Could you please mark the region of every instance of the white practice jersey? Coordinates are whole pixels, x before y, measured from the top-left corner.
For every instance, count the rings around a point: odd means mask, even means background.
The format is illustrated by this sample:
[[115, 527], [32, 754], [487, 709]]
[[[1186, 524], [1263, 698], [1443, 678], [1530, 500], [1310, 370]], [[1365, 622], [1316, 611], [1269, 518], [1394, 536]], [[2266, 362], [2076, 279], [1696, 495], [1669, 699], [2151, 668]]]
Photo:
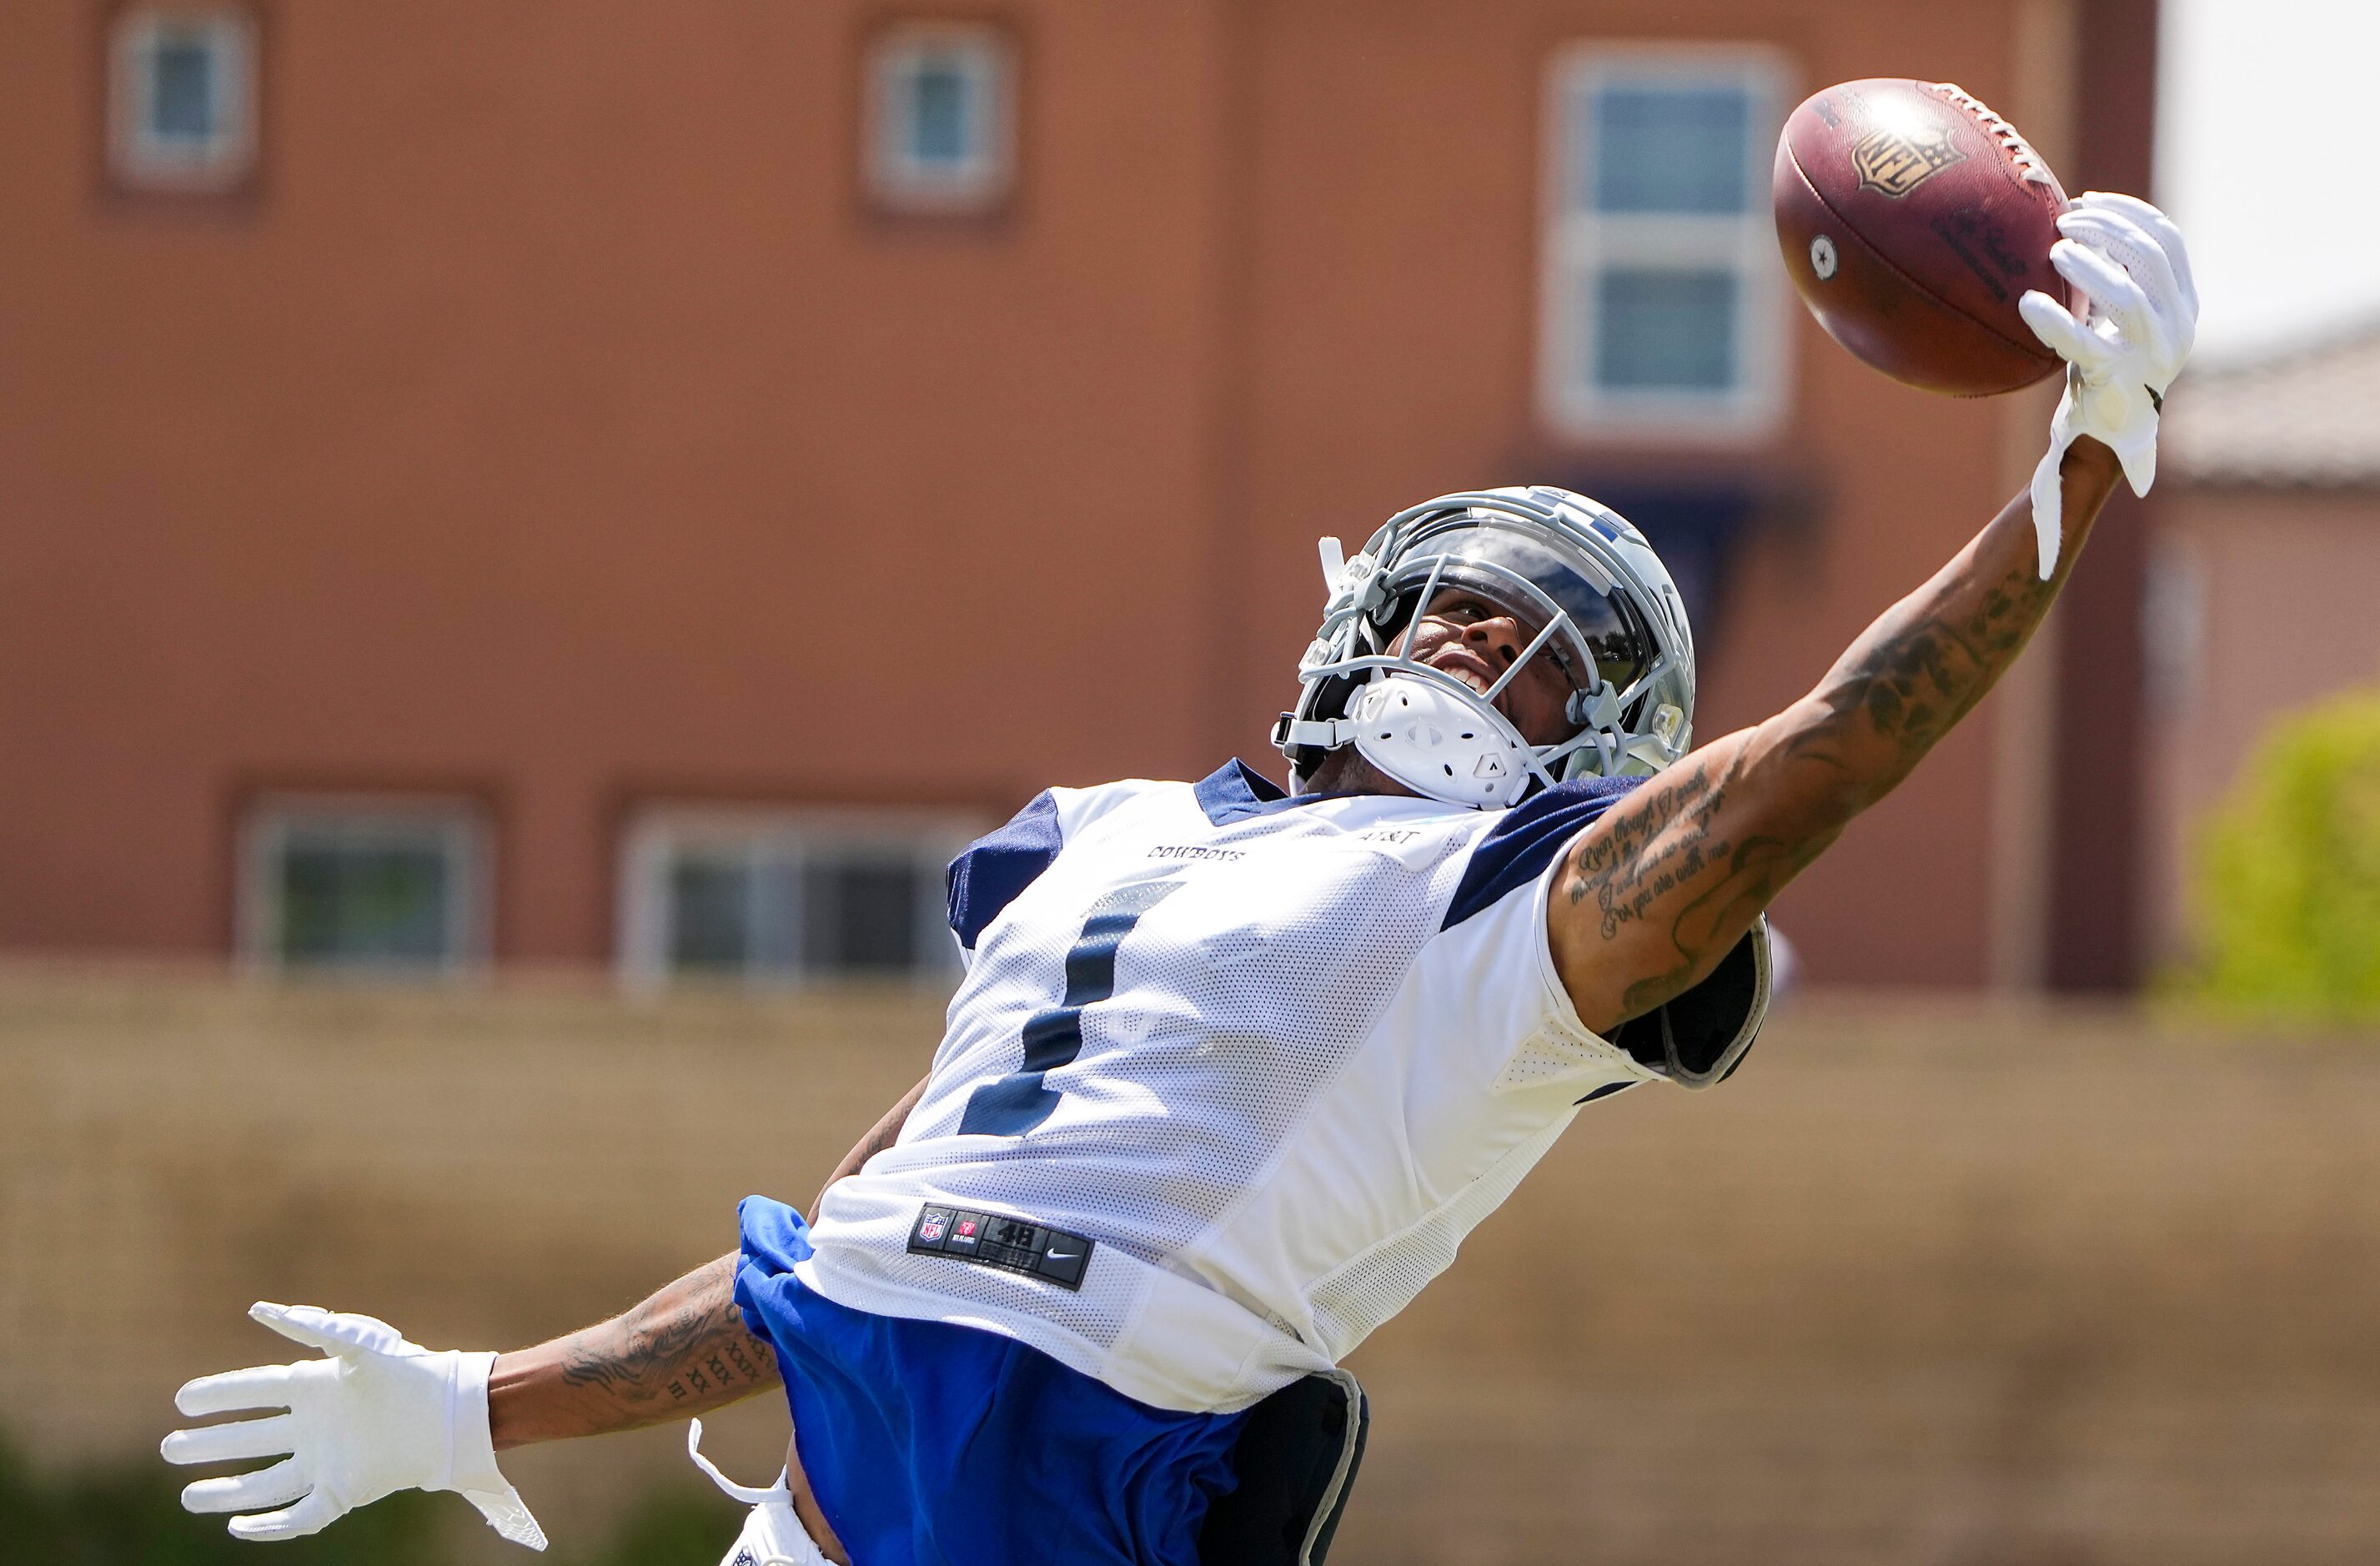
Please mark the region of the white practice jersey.
[[[869, 1313], [965, 1324], [1011, 1335], [1148, 1404], [1229, 1412], [1338, 1361], [1449, 1265], [1468, 1231], [1500, 1204], [1585, 1103], [1654, 1076], [1580, 1023], [1553, 970], [1546, 930], [1548, 886], [1561, 848], [1634, 781], [1560, 784], [1508, 811], [1484, 813], [1419, 798], [1366, 795], [1290, 799], [1237, 762], [1198, 784], [1135, 781], [1049, 792], [951, 867], [951, 922], [972, 954], [923, 1097], [894, 1144], [827, 1192], [799, 1275], [820, 1294]], [[1767, 1002], [1765, 926], [1670, 1013], [1674, 1035], [1711, 1056], [1758, 1027]], [[948, 1238], [989, 1216], [1009, 1245], [1003, 1267]]]

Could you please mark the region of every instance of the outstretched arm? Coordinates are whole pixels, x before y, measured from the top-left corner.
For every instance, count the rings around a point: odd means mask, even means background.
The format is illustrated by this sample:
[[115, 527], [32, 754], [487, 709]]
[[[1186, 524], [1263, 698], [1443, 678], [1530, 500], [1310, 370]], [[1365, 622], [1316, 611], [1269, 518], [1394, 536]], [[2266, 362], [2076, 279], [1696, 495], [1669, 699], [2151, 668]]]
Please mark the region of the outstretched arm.
[[1549, 902], [1549, 937], [1557, 971], [1586, 1026], [1601, 1033], [1680, 994], [1707, 976], [1778, 892], [1835, 839], [1852, 818], [1889, 792], [1990, 689], [2040, 625], [2120, 472], [2115, 454], [2087, 437], [2071, 444], [2060, 466], [2066, 527], [2054, 577], [2040, 579], [2031, 504], [2020, 495], [1932, 580], [1888, 611], [1859, 637], [1811, 693], [1764, 723], [1718, 738], [1649, 781], [1583, 833], [1571, 850]]
[[2049, 295], [2033, 291], [2019, 302], [2028, 326], [2069, 364], [2068, 382], [2029, 493], [2010, 504], [1940, 574], [1876, 621], [1810, 694], [1767, 722], [1714, 742], [1646, 783], [1586, 830], [1570, 850], [1548, 909], [1548, 935], [1557, 969], [1585, 1024], [1601, 1032], [1660, 1005], [1708, 977], [1774, 896], [1838, 836], [1852, 819], [1890, 791], [1990, 689], [2040, 625], [2119, 476], [2144, 494], [2154, 473], [2154, 444], [2163, 396], [2191, 349], [2198, 305], [2182, 239], [2163, 213], [2132, 197], [2090, 192], [2060, 216], [2052, 265], [2089, 300], [2081, 321]]

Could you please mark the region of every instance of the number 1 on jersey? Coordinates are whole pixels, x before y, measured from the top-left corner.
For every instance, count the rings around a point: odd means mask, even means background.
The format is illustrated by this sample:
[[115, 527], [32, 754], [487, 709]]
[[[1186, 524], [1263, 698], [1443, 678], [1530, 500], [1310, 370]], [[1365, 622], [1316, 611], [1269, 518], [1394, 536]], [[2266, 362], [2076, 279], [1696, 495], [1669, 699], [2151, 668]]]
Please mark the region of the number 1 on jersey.
[[1065, 991], [1061, 1006], [1031, 1016], [1023, 1031], [1024, 1055], [1021, 1070], [978, 1086], [969, 1098], [957, 1132], [962, 1135], [1020, 1135], [1047, 1122], [1063, 1095], [1045, 1086], [1045, 1074], [1075, 1060], [1082, 1048], [1081, 1016], [1086, 1007], [1114, 996], [1117, 948], [1146, 913], [1181, 887], [1180, 880], [1144, 882], [1108, 893], [1095, 902], [1064, 961]]

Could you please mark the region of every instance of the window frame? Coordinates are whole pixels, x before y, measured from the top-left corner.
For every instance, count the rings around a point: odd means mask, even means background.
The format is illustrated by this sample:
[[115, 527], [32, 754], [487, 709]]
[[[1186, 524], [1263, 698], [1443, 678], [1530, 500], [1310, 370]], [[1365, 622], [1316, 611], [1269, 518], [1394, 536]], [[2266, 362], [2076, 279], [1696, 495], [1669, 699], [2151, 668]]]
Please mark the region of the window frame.
[[[261, 111], [261, 28], [251, 8], [240, 4], [166, 3], [128, 5], [111, 18], [107, 44], [107, 165], [112, 181], [120, 188], [140, 193], [216, 195], [235, 192], [249, 185], [257, 170]], [[227, 127], [197, 146], [155, 136], [153, 128], [154, 54], [168, 31], [202, 31], [225, 79], [221, 86], [227, 110]]]
[[[946, 865], [986, 830], [979, 820], [954, 812], [791, 806], [656, 803], [635, 810], [620, 837], [614, 964], [621, 982], [634, 990], [651, 991], [680, 984], [721, 984], [775, 990], [857, 982], [947, 990], [964, 971], [957, 943], [947, 932], [942, 872]], [[902, 849], [922, 869], [918, 896], [921, 962], [908, 973], [818, 972], [797, 962], [789, 968], [772, 968], [748, 953], [740, 967], [680, 971], [671, 962], [675, 933], [671, 872], [686, 847], [753, 851], [798, 873], [820, 846]]]
[[[861, 186], [871, 205], [889, 213], [924, 216], [982, 216], [1006, 206], [1016, 188], [1021, 52], [1011, 30], [995, 21], [913, 19], [888, 24], [868, 36], [863, 53], [859, 152]], [[911, 73], [921, 57], [933, 51], [953, 51], [980, 71], [977, 84], [986, 91], [981, 155], [956, 173], [917, 162], [904, 152], [892, 113], [898, 80]]]
[[[487, 813], [477, 802], [465, 797], [310, 792], [268, 794], [249, 802], [241, 813], [237, 856], [237, 955], [245, 966], [271, 976], [448, 980], [477, 973], [490, 963], [492, 905], [493, 833]], [[283, 856], [293, 834], [327, 828], [390, 840], [428, 828], [439, 837], [441, 851], [451, 856], [444, 915], [450, 935], [446, 953], [434, 962], [375, 959], [291, 963], [283, 952]]]
[[[1554, 434], [1579, 440], [1626, 439], [1740, 445], [1774, 434], [1789, 411], [1792, 299], [1778, 259], [1768, 189], [1773, 146], [1790, 109], [1791, 77], [1784, 52], [1765, 42], [1636, 42], [1592, 41], [1559, 48], [1548, 61], [1544, 90], [1538, 329], [1539, 418]], [[1747, 92], [1753, 109], [1745, 152], [1745, 208], [1732, 214], [1607, 213], [1572, 206], [1572, 196], [1594, 168], [1593, 120], [1574, 138], [1572, 104], [1608, 83], [1722, 85]], [[1741, 311], [1733, 344], [1740, 373], [1734, 386], [1723, 392], [1613, 391], [1595, 381], [1596, 322], [1585, 297], [1591, 281], [1616, 267], [1706, 264], [1735, 277]]]

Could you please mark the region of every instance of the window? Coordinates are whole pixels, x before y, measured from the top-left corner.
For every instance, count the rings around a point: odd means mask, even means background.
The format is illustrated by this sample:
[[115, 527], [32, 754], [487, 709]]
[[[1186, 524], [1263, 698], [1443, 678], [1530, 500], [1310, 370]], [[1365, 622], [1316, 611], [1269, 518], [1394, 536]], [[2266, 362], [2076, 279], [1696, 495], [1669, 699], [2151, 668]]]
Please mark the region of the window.
[[255, 146], [256, 47], [254, 21], [243, 10], [136, 7], [125, 13], [115, 29], [111, 77], [111, 165], [119, 183], [138, 188], [206, 192], [233, 189], [252, 171]]
[[1007, 196], [1013, 182], [1014, 50], [1001, 30], [984, 26], [908, 24], [881, 33], [869, 51], [865, 158], [868, 187], [880, 205], [905, 212], [966, 213], [993, 209]]
[[2145, 702], [2153, 717], [2170, 721], [2185, 719], [2204, 691], [2208, 589], [2203, 557], [2185, 537], [2162, 528], [2154, 535], [2145, 563], [2140, 613]]
[[1783, 72], [1773, 56], [1762, 50], [1590, 47], [1561, 55], [1550, 74], [1542, 359], [1544, 408], [1549, 424], [1571, 434], [1747, 436], [1770, 429], [1782, 412], [1788, 316], [1767, 192], [1769, 166], [1783, 115]]
[[241, 947], [249, 960], [271, 968], [439, 975], [459, 972], [481, 962], [486, 954], [486, 833], [478, 812], [467, 804], [301, 798], [269, 801], [251, 812], [245, 825], [241, 880]]
[[674, 977], [713, 977], [760, 983], [795, 983], [820, 977], [948, 978], [957, 973], [957, 953], [945, 921], [944, 868], [976, 833], [966, 825], [933, 818], [660, 808], [634, 823], [624, 855], [621, 943], [623, 971], [634, 981], [655, 984]]

